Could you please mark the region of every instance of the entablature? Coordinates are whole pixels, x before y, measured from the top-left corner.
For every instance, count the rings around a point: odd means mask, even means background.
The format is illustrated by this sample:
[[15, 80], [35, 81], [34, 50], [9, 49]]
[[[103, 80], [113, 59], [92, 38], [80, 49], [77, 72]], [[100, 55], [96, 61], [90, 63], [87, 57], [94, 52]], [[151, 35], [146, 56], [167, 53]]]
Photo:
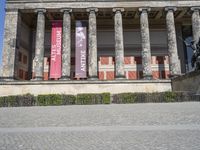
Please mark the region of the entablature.
[[85, 8], [92, 7], [105, 8], [109, 8], [118, 7], [126, 9], [137, 9], [141, 7], [145, 7], [160, 8], [172, 6], [175, 7], [187, 7], [200, 6], [200, 0], [164, 0], [166, 1], [160, 0], [7, 0], [6, 4], [6, 8], [10, 9], [14, 8], [21, 9], [35, 9], [40, 8], [51, 9], [55, 9], [70, 8]]

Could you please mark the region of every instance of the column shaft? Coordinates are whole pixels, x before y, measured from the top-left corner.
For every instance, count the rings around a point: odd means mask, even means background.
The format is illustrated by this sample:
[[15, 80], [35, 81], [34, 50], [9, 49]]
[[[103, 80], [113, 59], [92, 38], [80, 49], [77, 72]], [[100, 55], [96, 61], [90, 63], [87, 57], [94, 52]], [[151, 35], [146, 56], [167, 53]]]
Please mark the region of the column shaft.
[[194, 45], [195, 47], [198, 42], [200, 37], [200, 17], [199, 13], [200, 7], [192, 7], [191, 10], [193, 11], [192, 16], [192, 27], [193, 35]]
[[169, 59], [170, 75], [173, 76], [180, 75], [181, 71], [180, 66], [180, 62], [178, 56], [177, 42], [176, 37], [176, 33], [174, 19], [174, 11], [177, 9], [172, 7], [168, 7], [164, 9], [167, 11], [166, 18], [167, 31], [168, 39], [168, 47]]
[[20, 17], [19, 13], [17, 9], [9, 10], [7, 8], [5, 16], [4, 38], [3, 45], [2, 64], [2, 79], [7, 80], [13, 80], [15, 76], [16, 57], [17, 55], [17, 47], [18, 41], [20, 37], [17, 36], [20, 24]]
[[72, 10], [70, 9], [64, 9], [60, 11], [64, 12], [63, 13], [63, 29], [62, 46], [62, 78], [60, 79], [64, 80], [68, 80], [70, 79], [71, 63], [71, 16], [70, 14]]
[[43, 80], [44, 64], [44, 46], [45, 30], [45, 10], [41, 9], [35, 11], [37, 11], [37, 22], [36, 37], [35, 54], [35, 64], [34, 68], [35, 72], [35, 80]]
[[124, 65], [124, 48], [123, 29], [122, 16], [122, 12], [125, 10], [122, 8], [114, 8], [113, 10], [115, 13], [114, 19], [115, 31], [115, 74], [116, 78], [120, 79], [121, 78], [125, 78]]
[[96, 27], [97, 29], [96, 20], [96, 12], [99, 10], [96, 8], [88, 8], [87, 10], [89, 13], [89, 78], [92, 79], [97, 79], [97, 73], [98, 69], [97, 60], [97, 31]]
[[151, 56], [150, 39], [149, 29], [148, 16], [148, 11], [150, 11], [150, 8], [140, 8], [139, 11], [141, 12], [140, 17], [141, 36], [142, 44], [142, 60], [143, 74], [143, 78], [146, 79], [152, 79], [152, 75], [151, 62]]

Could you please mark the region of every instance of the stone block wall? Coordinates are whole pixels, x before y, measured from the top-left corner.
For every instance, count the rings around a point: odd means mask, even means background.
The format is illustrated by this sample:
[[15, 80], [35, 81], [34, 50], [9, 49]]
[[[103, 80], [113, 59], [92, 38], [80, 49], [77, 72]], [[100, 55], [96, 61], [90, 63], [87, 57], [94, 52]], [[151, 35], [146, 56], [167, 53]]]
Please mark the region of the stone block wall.
[[[125, 70], [125, 74], [127, 79], [134, 80], [141, 79], [143, 78], [142, 65], [142, 58], [139, 56], [125, 56], [124, 58]], [[155, 79], [168, 79], [169, 77], [169, 65], [168, 56], [152, 56], [152, 60], [151, 65], [152, 63], [153, 77]], [[99, 79], [102, 80], [114, 80], [115, 76], [115, 71], [114, 67], [115, 61], [114, 57], [108, 56], [102, 56], [104, 57], [100, 57], [98, 64], [99, 64], [99, 69], [98, 67], [99, 75]]]
[[197, 72], [191, 72], [181, 76], [177, 77], [173, 79], [172, 80], [172, 90], [175, 91], [186, 92], [190, 92], [198, 94], [200, 94], [200, 71], [195, 71]]

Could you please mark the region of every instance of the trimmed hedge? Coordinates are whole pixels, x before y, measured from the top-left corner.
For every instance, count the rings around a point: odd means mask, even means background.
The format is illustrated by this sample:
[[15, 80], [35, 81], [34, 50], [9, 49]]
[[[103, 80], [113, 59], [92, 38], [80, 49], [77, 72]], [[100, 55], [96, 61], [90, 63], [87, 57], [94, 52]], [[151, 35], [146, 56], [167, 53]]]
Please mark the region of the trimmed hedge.
[[113, 99], [112, 103], [120, 104], [133, 103], [161, 103], [166, 102], [164, 103], [175, 102], [192, 101], [200, 101], [200, 95], [195, 95], [191, 93], [177, 92], [163, 92], [159, 93], [125, 93], [115, 94], [113, 95]]
[[[73, 104], [81, 105], [102, 104], [110, 104], [111, 102], [110, 97], [111, 99], [111, 97], [110, 93], [103, 93], [99, 94], [79, 94], [76, 96], [72, 95], [58, 94], [38, 95], [36, 97], [30, 94], [12, 96], [8, 96], [0, 97], [0, 107], [11, 107], [30, 106], [48, 106], [69, 105], [75, 105]], [[173, 102], [194, 101], [200, 101], [200, 95], [196, 95], [191, 93], [177, 92], [162, 92], [160, 93], [126, 93], [114, 94], [112, 97], [112, 103], [118, 104], [137, 103], [150, 103]]]
[[122, 94], [117, 94], [113, 95], [113, 103], [123, 104], [126, 103], [134, 103], [136, 99], [136, 97], [137, 97], [135, 93], [120, 93]]
[[40, 95], [36, 96], [36, 97], [30, 94], [23, 95], [9, 96], [0, 97], [0, 107], [11, 107], [30, 106], [49, 106], [68, 105], [72, 105], [76, 104], [80, 105], [99, 104], [110, 104], [110, 93], [104, 93], [100, 94], [78, 94], [77, 96], [71, 95], [60, 94], [56, 94]]
[[62, 101], [62, 105], [74, 105], [76, 101], [76, 96], [72, 95], [66, 95], [62, 94], [61, 97]]
[[101, 94], [79, 94], [77, 95], [76, 104], [80, 105], [84, 105], [97, 104], [110, 104], [110, 93], [103, 93]]
[[110, 104], [111, 102], [110, 97], [111, 99], [111, 94], [109, 93], [102, 93], [101, 95], [103, 100], [103, 104]]
[[34, 96], [30, 94], [27, 94], [25, 95], [9, 96], [0, 97], [0, 107], [13, 107], [28, 106], [34, 106], [36, 102], [36, 100]]
[[40, 106], [49, 106], [62, 105], [62, 99], [61, 95], [57, 94], [51, 94], [47, 95], [38, 95], [37, 98], [37, 105]]
[[74, 95], [67, 95], [61, 94], [63, 95], [57, 94], [50, 94], [48, 95], [38, 95], [37, 98], [37, 105], [40, 106], [51, 106], [66, 105], [71, 105], [75, 104], [76, 98]]

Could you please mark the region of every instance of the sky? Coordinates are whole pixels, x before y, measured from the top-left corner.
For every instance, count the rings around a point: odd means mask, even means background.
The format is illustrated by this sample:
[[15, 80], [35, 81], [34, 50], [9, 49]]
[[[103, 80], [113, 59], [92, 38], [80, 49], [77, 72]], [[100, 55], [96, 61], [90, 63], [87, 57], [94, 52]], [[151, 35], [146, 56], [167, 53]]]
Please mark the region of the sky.
[[5, 0], [0, 0], [0, 66], [2, 63], [2, 54], [3, 42], [3, 38], [4, 32], [3, 34], [4, 28], [4, 23], [5, 9], [4, 10], [5, 6]]

